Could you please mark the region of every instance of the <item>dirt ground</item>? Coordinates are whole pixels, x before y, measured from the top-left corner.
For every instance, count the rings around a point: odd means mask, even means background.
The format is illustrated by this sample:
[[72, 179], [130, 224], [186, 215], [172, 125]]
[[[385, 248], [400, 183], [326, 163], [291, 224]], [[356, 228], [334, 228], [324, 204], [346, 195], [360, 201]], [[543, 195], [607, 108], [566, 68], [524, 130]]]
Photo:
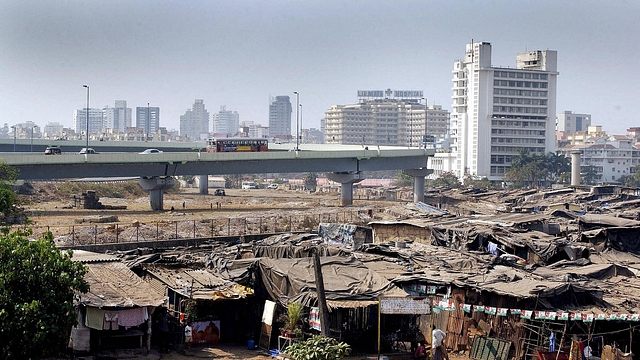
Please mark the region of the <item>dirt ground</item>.
[[[344, 211], [344, 207], [339, 206], [339, 193], [314, 193], [276, 189], [253, 189], [249, 190], [233, 189], [226, 189], [226, 196], [214, 196], [212, 188], [209, 195], [201, 195], [197, 193], [197, 189], [182, 189], [180, 193], [165, 193], [163, 203], [165, 211], [151, 211], [148, 197], [142, 197], [130, 199], [101, 197], [100, 202], [107, 206], [126, 206], [125, 210], [91, 210], [83, 209], [81, 204], [73, 208], [73, 199], [62, 200], [57, 198], [39, 199], [24, 207], [29, 217], [36, 226], [72, 225], [77, 218], [93, 215], [117, 215], [120, 222], [127, 223], [137, 221], [143, 222], [160, 219], [180, 217], [187, 220], [216, 217], [241, 216], [250, 213], [266, 214], [272, 212], [308, 213], [313, 212], [335, 213]], [[390, 203], [382, 201], [354, 200], [354, 207], [383, 205]]]
[[[231, 360], [239, 359], [256, 360], [277, 359], [274, 357], [270, 356], [268, 352], [262, 349], [248, 350], [245, 346], [220, 344], [214, 345], [195, 345], [191, 348], [191, 352], [186, 354], [181, 351], [172, 351], [169, 353], [159, 353], [154, 349], [147, 355], [143, 357], [127, 356], [120, 352], [120, 356], [114, 354], [110, 356], [107, 354], [102, 355], [106, 358], [128, 358], [134, 360], [155, 360], [159, 359], [168, 360], [218, 359]], [[411, 354], [406, 353], [404, 354], [381, 354], [380, 359], [397, 360], [412, 360]], [[348, 356], [344, 359], [353, 360], [371, 360], [376, 358], [377, 354]], [[449, 360], [461, 360], [468, 359], [468, 354], [449, 354]]]
[[[285, 231], [312, 231], [321, 222], [347, 222], [356, 221], [361, 212], [365, 213], [374, 208], [384, 208], [400, 202], [354, 199], [354, 206], [340, 207], [339, 192], [310, 192], [283, 188], [273, 189], [226, 189], [226, 196], [215, 196], [212, 189], [205, 195], [200, 195], [197, 188], [184, 188], [177, 192], [165, 193], [163, 203], [164, 211], [151, 211], [148, 197], [131, 196], [119, 198], [101, 197], [100, 190], [95, 190], [99, 200], [107, 209], [84, 209], [81, 202], [62, 198], [50, 189], [42, 190], [48, 184], [34, 183], [36, 196], [27, 197], [25, 209], [33, 230], [33, 237], [38, 238], [47, 231], [51, 231], [58, 246], [72, 246], [90, 244], [125, 242], [138, 242], [169, 239], [266, 233], [273, 233]], [[117, 220], [111, 220], [100, 223], [96, 218], [117, 217]], [[126, 209], [109, 209], [111, 207], [126, 207]], [[371, 219], [367, 218], [359, 222], [363, 224]]]

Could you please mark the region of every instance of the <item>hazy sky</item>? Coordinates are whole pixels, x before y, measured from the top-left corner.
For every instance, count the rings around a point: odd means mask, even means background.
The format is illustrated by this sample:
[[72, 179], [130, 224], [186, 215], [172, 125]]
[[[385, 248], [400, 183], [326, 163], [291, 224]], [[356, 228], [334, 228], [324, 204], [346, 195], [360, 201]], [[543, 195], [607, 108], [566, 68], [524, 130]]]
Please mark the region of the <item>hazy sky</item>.
[[593, 124], [601, 124], [607, 132], [624, 133], [627, 127], [640, 125], [637, 115], [640, 90], [640, 45], [640, 1], [531, 1], [381, 0], [252, 1], [230, 0], [223, 1], [43, 0], [1, 0], [0, 5], [0, 126], [33, 120], [42, 127], [48, 122], [59, 122], [71, 128], [73, 110], [85, 107], [86, 91], [81, 85], [90, 85], [91, 107], [113, 106], [116, 99], [126, 100], [129, 107], [160, 106], [161, 126], [178, 130], [180, 117], [197, 99], [203, 99], [209, 113], [216, 113], [222, 105], [241, 114], [239, 119], [268, 125], [269, 96], [290, 95], [295, 106], [294, 90], [300, 92], [304, 128], [320, 126], [320, 120], [331, 105], [357, 102], [357, 90], [423, 90], [430, 104], [439, 104], [450, 111], [453, 61], [464, 56], [465, 44], [472, 40], [492, 43], [493, 65], [515, 67], [516, 52], [550, 49], [558, 51], [558, 87], [557, 110], [592, 114]]

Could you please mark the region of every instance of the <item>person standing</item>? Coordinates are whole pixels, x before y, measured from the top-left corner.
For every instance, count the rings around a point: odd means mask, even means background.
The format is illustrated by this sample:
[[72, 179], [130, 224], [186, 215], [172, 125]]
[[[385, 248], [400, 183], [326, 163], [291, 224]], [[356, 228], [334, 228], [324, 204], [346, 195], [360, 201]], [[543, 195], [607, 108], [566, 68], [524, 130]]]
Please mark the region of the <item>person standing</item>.
[[444, 359], [449, 360], [447, 352], [443, 342], [446, 336], [446, 333], [440, 329], [434, 328], [432, 331], [432, 360], [440, 360]]
[[192, 322], [188, 320], [184, 329], [185, 341], [185, 345], [186, 349], [190, 349], [191, 348], [192, 338]]
[[169, 352], [169, 333], [168, 318], [167, 309], [161, 309], [157, 319], [157, 327], [159, 331], [160, 342], [160, 346], [161, 352]]

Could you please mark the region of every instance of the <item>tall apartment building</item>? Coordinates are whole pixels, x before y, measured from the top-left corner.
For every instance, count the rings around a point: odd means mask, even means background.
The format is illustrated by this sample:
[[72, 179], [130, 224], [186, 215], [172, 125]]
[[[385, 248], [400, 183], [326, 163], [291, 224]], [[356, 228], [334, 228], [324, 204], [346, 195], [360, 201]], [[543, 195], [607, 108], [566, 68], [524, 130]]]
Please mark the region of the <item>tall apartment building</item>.
[[453, 144], [452, 149], [456, 162], [452, 168], [461, 179], [467, 174], [479, 177], [486, 177], [490, 180], [501, 180], [510, 167], [512, 157], [522, 149], [535, 154], [543, 154], [555, 151], [555, 125], [557, 70], [557, 52], [550, 50], [527, 51], [516, 55], [516, 68], [493, 67], [491, 63], [491, 44], [487, 42], [467, 44], [464, 59], [454, 62], [453, 75], [453, 99], [451, 116]]
[[591, 114], [578, 114], [571, 111], [565, 111], [557, 115], [557, 125], [556, 129], [558, 132], [562, 132], [566, 134], [574, 134], [581, 131], [586, 131], [591, 124]]
[[206, 140], [209, 133], [209, 121], [210, 119], [209, 114], [205, 107], [204, 103], [202, 99], [196, 99], [191, 109], [188, 109], [185, 114], [180, 116], [180, 136], [188, 138], [191, 140]]
[[423, 147], [428, 136], [436, 137], [446, 134], [449, 112], [445, 110], [438, 104], [427, 108], [419, 102], [423, 99], [421, 91], [395, 91], [387, 90], [358, 91], [359, 102], [355, 104], [343, 105], [334, 105], [326, 111], [323, 126], [325, 143], [334, 144], [360, 144]]
[[275, 99], [271, 99], [269, 107], [269, 136], [273, 138], [277, 137], [283, 139], [292, 139], [292, 107], [289, 96], [276, 96]]
[[104, 123], [102, 127], [106, 129], [114, 129], [119, 131], [124, 132], [127, 128], [132, 126], [132, 109], [127, 107], [127, 102], [124, 100], [116, 100], [114, 108], [107, 107], [103, 109]]
[[[89, 111], [89, 134], [102, 132], [104, 121], [104, 114], [102, 109], [90, 108]], [[86, 132], [87, 120], [87, 113], [86, 109], [74, 110], [73, 117], [73, 128], [76, 134], [83, 134]]]
[[215, 136], [225, 136], [230, 137], [235, 136], [238, 131], [240, 123], [239, 119], [239, 115], [237, 111], [226, 110], [226, 106], [221, 106], [219, 112], [212, 115], [213, 127], [213, 132]]
[[160, 128], [159, 124], [160, 120], [160, 112], [159, 107], [152, 107], [148, 106], [146, 107], [136, 107], [136, 128], [143, 129], [145, 134], [153, 134], [157, 132]]

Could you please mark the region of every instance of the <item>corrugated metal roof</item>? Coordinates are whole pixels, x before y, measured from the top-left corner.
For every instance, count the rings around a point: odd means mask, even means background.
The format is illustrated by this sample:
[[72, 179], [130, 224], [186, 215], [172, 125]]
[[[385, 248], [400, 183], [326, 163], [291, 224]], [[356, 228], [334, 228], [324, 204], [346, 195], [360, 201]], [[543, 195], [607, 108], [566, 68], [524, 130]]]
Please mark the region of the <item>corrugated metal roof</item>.
[[90, 284], [90, 289], [88, 293], [84, 294], [79, 294], [80, 298], [79, 303], [89, 306], [101, 308], [106, 307], [125, 307], [159, 306], [164, 303], [165, 298], [129, 269], [121, 262], [110, 261], [98, 263], [93, 262], [86, 264], [88, 271], [84, 278]]
[[73, 255], [72, 260], [77, 262], [86, 263], [96, 262], [100, 262], [121, 261], [118, 257], [112, 255], [106, 254], [97, 253], [83, 250], [73, 250]]

